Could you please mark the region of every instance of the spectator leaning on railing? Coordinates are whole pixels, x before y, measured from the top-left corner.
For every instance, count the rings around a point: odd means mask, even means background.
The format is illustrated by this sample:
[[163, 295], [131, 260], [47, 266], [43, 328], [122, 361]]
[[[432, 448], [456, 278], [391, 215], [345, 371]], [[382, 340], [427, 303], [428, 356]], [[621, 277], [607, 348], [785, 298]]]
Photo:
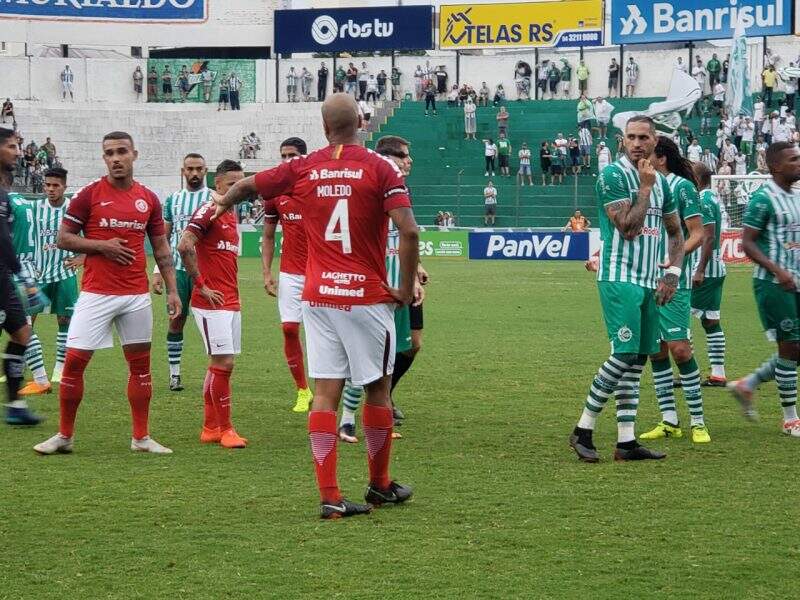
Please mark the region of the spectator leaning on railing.
[[567, 223], [562, 230], [563, 231], [569, 230], [575, 232], [587, 231], [591, 226], [591, 222], [584, 216], [580, 210], [575, 210], [573, 216], [569, 218]]
[[485, 208], [484, 223], [488, 226], [494, 226], [496, 218], [497, 198], [497, 190], [494, 186], [491, 180], [489, 180], [484, 190], [484, 200]]

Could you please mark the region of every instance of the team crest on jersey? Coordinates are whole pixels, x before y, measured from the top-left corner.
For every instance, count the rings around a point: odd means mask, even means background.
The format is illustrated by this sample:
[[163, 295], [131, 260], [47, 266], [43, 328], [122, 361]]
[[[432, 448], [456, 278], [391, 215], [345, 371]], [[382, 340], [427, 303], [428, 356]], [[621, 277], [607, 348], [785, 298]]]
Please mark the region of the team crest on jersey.
[[780, 326], [783, 331], [788, 332], [793, 330], [795, 325], [795, 320], [790, 318], [786, 318], [780, 322]]
[[138, 211], [142, 213], [146, 213], [147, 212], [149, 207], [147, 202], [143, 199], [140, 198], [135, 201], [135, 207]]
[[618, 330], [617, 335], [620, 342], [626, 343], [631, 341], [633, 336], [632, 332], [630, 328], [626, 326], [623, 326]]

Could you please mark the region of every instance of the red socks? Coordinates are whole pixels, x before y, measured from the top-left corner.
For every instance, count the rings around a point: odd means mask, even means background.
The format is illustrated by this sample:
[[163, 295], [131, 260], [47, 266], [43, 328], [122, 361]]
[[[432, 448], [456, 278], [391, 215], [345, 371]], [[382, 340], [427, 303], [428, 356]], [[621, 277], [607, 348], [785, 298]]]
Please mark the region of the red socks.
[[211, 395], [210, 386], [212, 376], [209, 370], [207, 371], [203, 387], [204, 409], [204, 418], [203, 427], [211, 430], [216, 429], [219, 427], [216, 411]]
[[393, 423], [393, 413], [390, 407], [365, 404], [363, 408], [362, 419], [368, 454], [369, 475], [371, 484], [383, 490], [389, 487], [391, 480], [389, 474], [389, 465], [391, 450]]
[[226, 370], [221, 368], [209, 366], [207, 378], [210, 379], [208, 386], [210, 398], [213, 404], [213, 408], [216, 414], [217, 425], [223, 433], [233, 427], [230, 419], [231, 411], [231, 394], [230, 379], [232, 370]]
[[129, 367], [129, 375], [127, 389], [127, 393], [132, 415], [133, 439], [142, 439], [148, 436], [149, 407], [152, 394], [152, 386], [150, 368], [150, 349], [138, 351], [124, 351]]
[[299, 330], [299, 323], [292, 323], [288, 322], [282, 324], [284, 339], [284, 352], [288, 366], [298, 389], [304, 389], [308, 388], [304, 367], [303, 349], [300, 341]]
[[308, 428], [317, 481], [322, 501], [328, 503], [337, 503], [341, 500], [341, 496], [337, 480], [337, 430], [336, 413], [332, 411], [310, 411], [308, 419]]
[[92, 352], [83, 350], [68, 348], [62, 374], [62, 379], [59, 387], [60, 419], [59, 432], [66, 437], [72, 437], [74, 432], [74, 425], [78, 408], [81, 402], [84, 390], [84, 372], [92, 356]]

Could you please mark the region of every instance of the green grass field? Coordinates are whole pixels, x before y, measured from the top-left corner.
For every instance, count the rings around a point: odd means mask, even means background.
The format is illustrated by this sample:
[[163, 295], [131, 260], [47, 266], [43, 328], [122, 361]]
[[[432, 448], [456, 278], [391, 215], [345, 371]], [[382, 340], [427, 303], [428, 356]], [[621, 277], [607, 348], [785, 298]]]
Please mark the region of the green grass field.
[[[97, 354], [87, 373], [86, 397], [79, 413], [74, 455], [39, 457], [30, 447], [56, 431], [58, 414], [56, 394], [33, 401], [49, 421], [36, 429], [1, 429], [0, 450], [5, 466], [0, 477], [0, 598], [401, 598], [793, 598], [793, 568], [800, 552], [793, 528], [798, 485], [795, 468], [800, 442], [779, 435], [780, 411], [774, 384], [762, 388], [761, 424], [744, 423], [735, 404], [723, 390], [705, 391], [706, 408], [713, 444], [695, 448], [686, 438], [652, 445], [669, 451], [667, 460], [654, 464], [615, 464], [610, 458], [617, 432], [611, 408], [601, 417], [596, 441], [604, 459], [598, 466], [579, 463], [566, 442], [579, 414], [589, 382], [608, 352], [593, 278], [577, 263], [506, 263], [431, 259], [424, 348], [395, 398], [408, 416], [394, 450], [393, 476], [416, 487], [414, 500], [406, 506], [379, 510], [364, 518], [321, 523], [304, 418], [291, 412], [294, 391], [283, 358], [275, 301], [262, 294], [257, 260], [245, 258], [240, 266], [244, 303], [244, 349], [234, 374], [234, 420], [251, 445], [241, 452], [200, 445], [197, 440], [202, 412], [201, 386], [206, 360], [193, 322], [189, 324], [184, 363], [185, 393], [171, 394], [166, 387], [165, 317], [157, 299], [151, 432], [176, 452], [168, 457], [131, 454], [125, 365], [119, 348]], [[730, 377], [748, 372], [772, 352], [758, 325], [747, 269], [729, 274], [723, 309]], [[347, 496], [360, 499], [367, 479], [364, 443], [340, 448], [340, 485]], [[644, 377], [639, 430], [658, 420], [649, 370]], [[43, 317], [38, 330], [53, 365], [54, 318]], [[707, 367], [704, 340], [696, 344], [701, 365]], [[681, 393], [677, 392], [681, 415], [689, 423]]]

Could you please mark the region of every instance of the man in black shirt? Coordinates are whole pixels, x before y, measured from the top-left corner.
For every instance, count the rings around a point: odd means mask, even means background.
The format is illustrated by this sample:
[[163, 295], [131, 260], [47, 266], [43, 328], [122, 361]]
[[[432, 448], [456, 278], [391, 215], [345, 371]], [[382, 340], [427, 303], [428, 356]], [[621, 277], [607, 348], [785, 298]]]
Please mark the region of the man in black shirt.
[[446, 71], [444, 65], [440, 65], [435, 72], [435, 74], [437, 85], [437, 93], [444, 96], [447, 94], [447, 80], [448, 76]]
[[328, 69], [325, 63], [323, 61], [317, 74], [317, 100], [321, 102], [325, 100], [327, 91], [327, 87]]

